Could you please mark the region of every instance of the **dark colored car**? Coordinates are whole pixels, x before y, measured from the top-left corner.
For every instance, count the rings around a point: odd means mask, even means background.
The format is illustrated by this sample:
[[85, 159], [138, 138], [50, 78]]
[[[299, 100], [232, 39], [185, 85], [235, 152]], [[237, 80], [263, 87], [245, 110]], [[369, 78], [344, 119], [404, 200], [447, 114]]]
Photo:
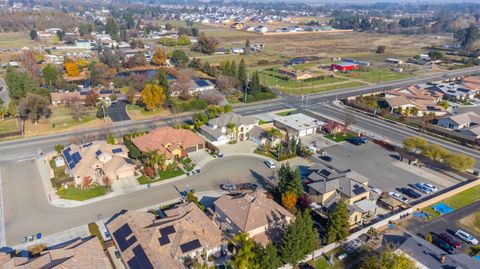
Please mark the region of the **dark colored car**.
[[452, 246], [446, 242], [439, 238], [434, 238], [436, 239], [433, 239], [432, 243], [436, 246], [443, 250], [449, 254], [453, 254], [455, 252]]
[[367, 143], [368, 140], [364, 138], [360, 137], [355, 137], [348, 139], [349, 140], [347, 141], [351, 143], [358, 146], [363, 144]]
[[332, 158], [329, 156], [319, 156], [320, 159], [326, 162], [332, 162]]
[[406, 195], [411, 198], [416, 199], [421, 197], [421, 194], [420, 194], [412, 189], [410, 188], [399, 188], [398, 191]]
[[438, 238], [444, 241], [454, 248], [457, 249], [461, 248], [461, 243], [459, 241], [455, 240], [455, 238], [450, 235], [445, 233], [442, 233], [438, 235]]
[[240, 183], [242, 184], [237, 184], [236, 186], [238, 190], [250, 190], [255, 191], [258, 187], [258, 185], [251, 183]]
[[314, 267], [307, 263], [303, 263], [305, 262], [301, 263], [298, 265], [298, 268], [303, 269], [314, 269]]

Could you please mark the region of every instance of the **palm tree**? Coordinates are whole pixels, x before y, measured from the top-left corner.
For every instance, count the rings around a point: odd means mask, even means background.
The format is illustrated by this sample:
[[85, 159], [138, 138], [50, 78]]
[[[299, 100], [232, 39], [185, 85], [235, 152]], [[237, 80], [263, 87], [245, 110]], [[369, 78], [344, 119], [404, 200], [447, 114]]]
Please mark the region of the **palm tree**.
[[227, 126], [226, 126], [229, 131], [230, 134], [234, 134], [233, 139], [230, 139], [235, 142], [237, 141], [237, 137], [238, 129], [235, 123], [228, 123]]
[[164, 154], [161, 154], [157, 151], [155, 151], [151, 150], [146, 153], [146, 164], [154, 169], [158, 177], [158, 172], [159, 168], [162, 168], [162, 170], [165, 164], [166, 160], [166, 159]]
[[267, 131], [267, 136], [270, 137], [271, 142], [274, 143], [272, 142], [276, 139], [275, 138], [279, 137], [281, 133], [280, 134], [280, 130], [275, 128], [272, 128]]

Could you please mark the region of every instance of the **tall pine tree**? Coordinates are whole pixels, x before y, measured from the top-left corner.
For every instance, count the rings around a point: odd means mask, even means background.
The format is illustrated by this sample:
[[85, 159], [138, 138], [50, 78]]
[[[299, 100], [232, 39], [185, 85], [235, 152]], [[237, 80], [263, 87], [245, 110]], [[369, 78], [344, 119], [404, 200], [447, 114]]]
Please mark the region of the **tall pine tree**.
[[247, 73], [244, 60], [242, 58], [238, 67], [237, 72], [237, 78], [240, 83], [242, 90], [243, 90], [246, 88], [248, 84], [248, 80]]
[[258, 244], [255, 245], [255, 249], [254, 250], [256, 254], [255, 259], [256, 266], [261, 269], [276, 269], [282, 266], [284, 264], [283, 263], [281, 259], [275, 246], [271, 243], [269, 243], [264, 247]]
[[291, 191], [297, 195], [297, 197], [301, 196], [303, 192], [303, 183], [302, 183], [299, 169], [292, 168], [288, 162], [284, 164], [282, 164], [278, 172], [278, 177], [279, 181], [277, 186], [278, 190], [281, 194]]
[[348, 205], [344, 199], [340, 199], [335, 206], [334, 210], [330, 213], [327, 227], [327, 233], [326, 235], [327, 243], [332, 243], [336, 241], [340, 241], [345, 239], [349, 234], [349, 216]]

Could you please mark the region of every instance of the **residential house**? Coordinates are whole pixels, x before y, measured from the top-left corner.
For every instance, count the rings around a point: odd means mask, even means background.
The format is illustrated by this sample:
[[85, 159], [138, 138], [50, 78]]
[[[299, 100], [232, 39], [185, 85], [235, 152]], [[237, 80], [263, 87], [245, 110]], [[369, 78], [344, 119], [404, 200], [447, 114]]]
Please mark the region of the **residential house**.
[[67, 169], [73, 178], [76, 186], [82, 184], [84, 179], [89, 179], [96, 183], [103, 185], [105, 177], [111, 180], [117, 180], [133, 176], [135, 171], [135, 166], [129, 158], [128, 160], [128, 149], [122, 145], [113, 145], [109, 144], [104, 141], [94, 141], [80, 146], [73, 144], [63, 150], [63, 156], [67, 164]]
[[472, 257], [464, 253], [447, 254], [436, 246], [417, 236], [407, 233], [402, 234], [384, 234], [382, 242], [383, 246], [392, 246], [397, 249], [393, 252], [397, 255], [404, 255], [409, 259], [414, 261], [417, 268], [424, 269], [444, 269], [448, 268], [475, 269], [480, 268], [480, 262]]
[[388, 58], [387, 57], [386, 62], [394, 64], [403, 64], [404, 62], [404, 61], [399, 59], [393, 58]]
[[[249, 138], [249, 133], [253, 127], [258, 125], [258, 120], [253, 117], [244, 117], [232, 112], [230, 112], [220, 116], [216, 118], [210, 119], [207, 124], [201, 126], [200, 133], [210, 140], [213, 144], [217, 146], [226, 144], [232, 141], [236, 142], [248, 140]], [[234, 128], [232, 129], [228, 128], [230, 124]]]
[[442, 100], [444, 93], [440, 92], [427, 88], [425, 88], [419, 85], [415, 85], [406, 88], [396, 89], [388, 91], [383, 94], [385, 99], [401, 96], [403, 96], [408, 99], [417, 100], [417, 99], [438, 102]]
[[249, 135], [249, 140], [253, 142], [259, 146], [259, 147], [263, 147], [267, 145], [273, 148], [274, 147], [281, 143], [281, 137], [271, 137], [268, 135], [266, 130], [258, 126], [255, 126], [250, 130]]
[[229, 51], [225, 48], [217, 48], [214, 53], [214, 55], [223, 55], [228, 54]]
[[306, 178], [306, 191], [310, 196], [314, 203], [312, 207], [320, 214], [328, 217], [329, 213], [333, 210], [340, 199], [344, 199], [348, 205], [350, 215], [349, 220], [351, 225], [360, 224], [364, 218], [376, 215], [376, 202], [375, 197], [368, 186], [368, 179], [361, 175], [350, 170], [345, 171], [341, 171], [322, 165], [316, 165], [310, 169], [314, 171]]
[[442, 116], [447, 114], [448, 112], [446, 109], [439, 105], [434, 101], [426, 99], [416, 98], [409, 98], [403, 95], [401, 95], [383, 99], [390, 111], [390, 112], [394, 112], [396, 109], [400, 109], [404, 111], [408, 108], [411, 112], [413, 108], [417, 108], [417, 114], [415, 115], [412, 112], [412, 116], [421, 116], [425, 114], [432, 114], [436, 116]]
[[12, 256], [4, 252], [0, 252], [0, 268], [7, 269], [13, 269], [17, 268], [26, 269], [47, 268], [58, 269], [72, 269], [85, 268], [108, 269], [113, 267], [109, 259], [106, 255], [98, 238], [94, 237], [82, 239], [78, 238], [61, 245], [60, 247], [56, 247], [42, 251], [38, 256], [32, 258], [20, 256]]
[[308, 72], [304, 72], [298, 71], [292, 68], [280, 68], [276, 71], [280, 74], [281, 74], [285, 75], [294, 80], [303, 80], [308, 79], [313, 77], [313, 75], [312, 74]]
[[254, 32], [260, 33], [264, 33], [268, 32], [268, 28], [265, 26], [258, 26], [254, 28]]
[[216, 220], [222, 230], [229, 234], [234, 235], [241, 233], [246, 233], [256, 241], [265, 245], [268, 241], [274, 241], [278, 240], [284, 227], [293, 219], [293, 215], [288, 211], [273, 200], [267, 197], [265, 193], [261, 191], [256, 191], [252, 193], [245, 193], [241, 195], [223, 195], [214, 202]]
[[[210, 80], [204, 79], [196, 79], [198, 80], [193, 80], [189, 83], [188, 88], [187, 90], [188, 94], [193, 95], [199, 94], [199, 93], [215, 89], [215, 84], [213, 84]], [[176, 91], [175, 92], [175, 87], [174, 85], [179, 82], [173, 82], [172, 85], [172, 90], [171, 95], [175, 97], [180, 95], [181, 93], [182, 92]]]
[[166, 216], [157, 220], [153, 214], [131, 210], [118, 214], [106, 223], [107, 228], [111, 235], [127, 268], [132, 269], [144, 268], [169, 269], [180, 269], [187, 268], [184, 264], [205, 253], [207, 257], [211, 255], [219, 256], [223, 245], [221, 230], [194, 203], [180, 205], [172, 209], [165, 211]]
[[233, 23], [231, 26], [232, 29], [238, 30], [242, 30], [244, 27], [245, 26], [244, 23]]
[[[60, 105], [67, 104], [71, 102], [78, 101], [82, 103], [84, 103], [87, 95], [89, 91], [87, 90], [81, 90], [83, 91], [63, 92], [52, 92], [50, 93], [51, 97], [51, 101], [52, 105]], [[98, 94], [100, 100], [110, 103], [111, 101], [110, 96], [115, 93], [113, 92], [115, 91], [105, 89], [105, 90], [94, 91]]]
[[433, 83], [435, 84], [428, 89], [434, 90], [440, 92], [444, 94], [444, 99], [451, 101], [462, 101], [469, 100], [474, 98], [477, 92], [454, 82], [450, 82], [448, 83]]
[[83, 49], [88, 50], [92, 49], [92, 46], [90, 41], [88, 40], [80, 40], [80, 39], [75, 41], [75, 47], [79, 49]]
[[232, 53], [237, 54], [243, 54], [244, 52], [244, 48], [232, 48], [231, 51]]
[[205, 142], [201, 137], [189, 130], [183, 129], [176, 129], [168, 126], [164, 126], [155, 129], [146, 134], [133, 138], [132, 141], [134, 144], [141, 152], [146, 153], [152, 151], [157, 151], [165, 156], [167, 164], [171, 163], [176, 159], [186, 157], [188, 153], [195, 152], [204, 149]]
[[454, 115], [449, 117], [438, 119], [437, 124], [438, 125], [448, 129], [461, 132], [471, 137], [480, 138], [480, 115], [479, 115], [472, 111], [467, 112], [460, 114]]
[[280, 117], [274, 119], [274, 126], [285, 131], [288, 136], [302, 137], [308, 135], [316, 133], [321, 131], [324, 124], [326, 123], [311, 117], [304, 114], [299, 113], [297, 114], [293, 114], [288, 116]]

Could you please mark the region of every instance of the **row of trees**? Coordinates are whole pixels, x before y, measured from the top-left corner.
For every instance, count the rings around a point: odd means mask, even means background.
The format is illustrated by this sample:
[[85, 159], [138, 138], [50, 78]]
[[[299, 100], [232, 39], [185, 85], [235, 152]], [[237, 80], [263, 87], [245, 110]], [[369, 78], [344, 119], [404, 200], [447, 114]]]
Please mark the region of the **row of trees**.
[[403, 146], [407, 151], [420, 154], [435, 161], [442, 162], [447, 166], [454, 170], [461, 171], [465, 171], [474, 167], [475, 163], [474, 159], [466, 155], [459, 153], [453, 153], [449, 151], [441, 146], [437, 144], [431, 144], [423, 138], [419, 137], [407, 137], [403, 142]]

